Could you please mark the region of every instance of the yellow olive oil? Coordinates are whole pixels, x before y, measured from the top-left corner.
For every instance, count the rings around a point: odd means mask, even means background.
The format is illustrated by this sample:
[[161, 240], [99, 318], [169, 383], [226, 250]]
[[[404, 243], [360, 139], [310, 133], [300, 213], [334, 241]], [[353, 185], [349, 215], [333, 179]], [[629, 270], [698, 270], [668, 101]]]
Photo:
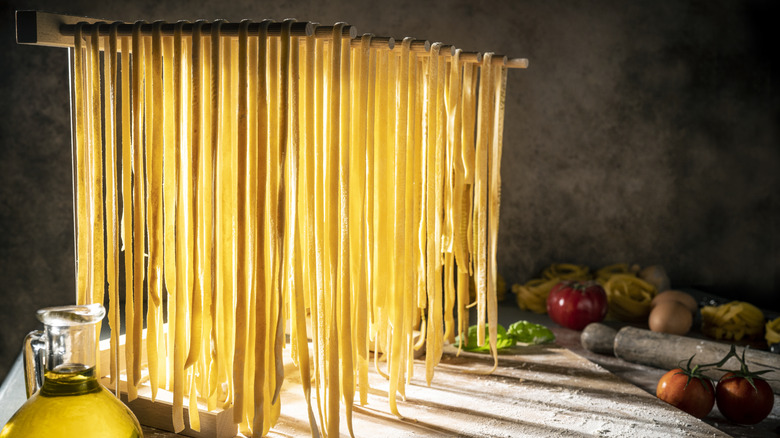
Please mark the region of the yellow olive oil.
[[139, 423], [130, 410], [119, 400], [98, 382], [93, 367], [85, 369], [59, 369], [55, 371], [46, 371], [43, 385], [15, 414], [0, 432], [0, 438], [21, 437], [134, 438], [143, 436]]

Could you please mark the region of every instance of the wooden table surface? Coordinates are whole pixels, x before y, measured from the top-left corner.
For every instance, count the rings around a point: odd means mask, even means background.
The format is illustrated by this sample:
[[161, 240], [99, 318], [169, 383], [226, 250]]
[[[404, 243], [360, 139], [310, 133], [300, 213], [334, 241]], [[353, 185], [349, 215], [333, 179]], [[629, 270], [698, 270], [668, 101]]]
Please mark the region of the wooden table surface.
[[[657, 399], [654, 395], [656, 382], [665, 371], [586, 351], [579, 344], [579, 332], [558, 327], [545, 316], [521, 312], [511, 303], [503, 303], [499, 311], [501, 322], [505, 326], [517, 320], [524, 319], [548, 325], [558, 337], [554, 345], [516, 347], [501, 355], [498, 370], [487, 376], [464, 372], [486, 370], [493, 364], [487, 355], [467, 353], [456, 356], [454, 349], [447, 349], [429, 388], [424, 381], [424, 361], [416, 361], [414, 376], [406, 387], [407, 400], [398, 402], [403, 419], [391, 415], [387, 403], [387, 382], [375, 372], [370, 372], [371, 388], [368, 406], [356, 406], [353, 423], [357, 437], [403, 437], [407, 436], [444, 437], [461, 436], [465, 437], [578, 436], [716, 437], [721, 436], [750, 437], [780, 437], [780, 397], [775, 396], [775, 407], [769, 418], [754, 426], [742, 426], [730, 423], [715, 408], [704, 420], [698, 420]], [[310, 436], [304, 401], [297, 372], [292, 365], [287, 365], [282, 397], [282, 417], [269, 436], [276, 437]], [[175, 437], [172, 433], [144, 427], [145, 437]], [[342, 436], [348, 436], [342, 414]]]
[[[371, 386], [368, 406], [355, 406], [353, 424], [356, 437], [488, 437], [567, 436], [727, 437], [723, 432], [678, 410], [593, 363], [558, 345], [546, 345], [514, 349], [502, 355], [499, 368], [489, 376], [472, 373], [489, 371], [493, 359], [483, 354], [464, 353], [457, 357], [455, 349], [447, 349], [430, 386], [424, 383], [424, 361], [415, 362], [415, 374], [406, 390], [406, 400], [399, 402], [399, 410], [405, 418], [399, 419], [391, 415], [387, 402], [387, 382], [373, 371], [370, 376]], [[270, 437], [293, 437], [309, 435], [305, 404], [295, 371], [288, 376], [282, 391], [282, 412], [280, 420], [270, 433]], [[147, 436], [168, 437], [173, 435], [149, 430]], [[342, 414], [342, 436], [348, 436]]]
[[[372, 389], [367, 407], [356, 406], [354, 422], [356, 436], [384, 437], [419, 436], [487, 436], [506, 437], [529, 436], [636, 436], [659, 437], [695, 436], [780, 437], [780, 397], [775, 396], [775, 407], [769, 418], [754, 427], [729, 423], [716, 408], [701, 421], [657, 399], [654, 395], [657, 381], [666, 370], [630, 363], [614, 357], [596, 354], [585, 350], [580, 343], [580, 332], [559, 327], [546, 316], [520, 311], [513, 303], [503, 302], [499, 311], [501, 323], [505, 326], [522, 319], [547, 325], [557, 336], [555, 345], [519, 347], [501, 355], [498, 370], [490, 376], [480, 376], [463, 372], [489, 368], [492, 363], [486, 355], [464, 353], [458, 358], [452, 349], [446, 350], [442, 362], [437, 368], [431, 387], [425, 386], [423, 361], [417, 361], [415, 375], [407, 389], [407, 400], [398, 404], [404, 419], [398, 419], [389, 413], [386, 382], [374, 372], [370, 373]], [[299, 414], [305, 412], [305, 405], [294, 369], [288, 367], [289, 375], [282, 394], [282, 417], [270, 436], [276, 437], [309, 436], [308, 422]], [[176, 435], [151, 429], [144, 429], [147, 437], [172, 437]]]

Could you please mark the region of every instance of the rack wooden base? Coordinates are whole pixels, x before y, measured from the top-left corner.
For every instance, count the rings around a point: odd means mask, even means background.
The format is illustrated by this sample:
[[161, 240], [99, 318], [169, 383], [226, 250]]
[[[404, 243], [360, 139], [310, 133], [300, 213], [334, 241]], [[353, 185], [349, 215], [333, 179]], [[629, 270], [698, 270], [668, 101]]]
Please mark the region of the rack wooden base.
[[[157, 390], [157, 396], [153, 402], [149, 385], [143, 385], [138, 388], [138, 398], [128, 402], [126, 387], [126, 376], [122, 376], [119, 387], [120, 391], [120, 398], [133, 412], [143, 425], [167, 431], [173, 431], [172, 412], [173, 393], [161, 389]], [[199, 400], [200, 431], [195, 431], [189, 427], [189, 415], [188, 402], [185, 397], [184, 412], [185, 429], [178, 434], [182, 435], [200, 438], [224, 438], [235, 437], [238, 432], [237, 427], [232, 421], [232, 408], [225, 410], [208, 411], [206, 405]], [[113, 387], [110, 383], [108, 377], [103, 377], [100, 382], [113, 393]]]
[[[152, 402], [151, 387], [145, 382], [137, 388], [137, 398], [128, 402], [127, 387], [127, 376], [125, 372], [125, 336], [121, 335], [119, 341], [119, 361], [120, 365], [119, 388], [120, 399], [132, 410], [142, 425], [173, 432], [172, 412], [173, 394], [163, 389], [158, 389], [156, 397]], [[189, 400], [185, 396], [184, 403], [184, 415], [185, 429], [178, 434], [186, 436], [209, 438], [231, 438], [237, 436], [238, 428], [232, 421], [232, 409], [209, 411], [205, 400], [198, 399], [200, 426], [200, 431], [195, 431], [189, 427]], [[110, 381], [108, 374], [110, 367], [110, 345], [109, 340], [102, 340], [99, 346], [99, 371], [101, 375], [100, 382], [111, 391], [115, 393], [114, 386]], [[146, 365], [146, 329], [142, 334], [142, 352], [141, 363]], [[163, 333], [167, 333], [167, 324], [163, 325]]]

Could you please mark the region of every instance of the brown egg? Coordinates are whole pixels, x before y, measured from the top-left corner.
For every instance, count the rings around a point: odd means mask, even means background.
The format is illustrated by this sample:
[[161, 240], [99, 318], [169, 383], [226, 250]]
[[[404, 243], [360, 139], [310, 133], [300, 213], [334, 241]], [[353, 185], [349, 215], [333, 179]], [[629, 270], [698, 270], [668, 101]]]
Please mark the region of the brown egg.
[[670, 280], [668, 275], [663, 267], [659, 265], [652, 265], [646, 267], [636, 274], [642, 279], [656, 287], [657, 291], [663, 291], [670, 288]]
[[698, 309], [698, 305], [695, 299], [691, 295], [681, 291], [673, 290], [667, 290], [660, 293], [654, 297], [651, 303], [651, 309], [661, 302], [668, 301], [676, 301], [684, 305], [690, 312], [695, 313]]
[[651, 331], [680, 335], [686, 334], [691, 328], [693, 320], [692, 314], [686, 306], [679, 302], [674, 300], [666, 300], [657, 303], [650, 313], [648, 321], [649, 327]]

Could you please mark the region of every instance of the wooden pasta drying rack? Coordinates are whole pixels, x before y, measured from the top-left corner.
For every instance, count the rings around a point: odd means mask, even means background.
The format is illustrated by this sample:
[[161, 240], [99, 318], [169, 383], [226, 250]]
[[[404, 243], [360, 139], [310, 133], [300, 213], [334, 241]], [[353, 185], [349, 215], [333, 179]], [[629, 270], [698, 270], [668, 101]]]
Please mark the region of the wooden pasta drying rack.
[[[71, 67], [73, 63], [73, 37], [80, 22], [87, 29], [97, 27], [97, 32], [108, 34], [108, 24], [103, 20], [70, 16], [34, 11], [20, 11], [16, 13], [17, 27], [17, 42], [21, 44], [29, 44], [69, 48]], [[160, 389], [156, 401], [152, 403], [150, 391], [146, 389], [139, 391], [139, 399], [128, 403], [143, 424], [164, 429], [172, 430], [169, 409], [161, 409], [161, 404], [170, 406], [171, 394]], [[203, 403], [199, 410], [202, 414], [201, 433], [187, 429], [184, 433], [191, 436], [234, 436], [238, 428], [232, 423], [230, 410], [209, 412]], [[292, 24], [291, 33], [296, 36], [325, 36], [333, 33], [333, 26], [318, 26], [305, 22]], [[492, 63], [511, 68], [526, 68], [529, 62], [524, 59], [508, 59], [504, 56], [494, 55]], [[395, 43], [392, 37], [373, 37], [370, 45], [392, 50]], [[426, 40], [415, 40], [410, 43], [411, 51], [427, 52], [432, 45]], [[360, 42], [355, 39], [357, 32], [355, 28], [347, 25], [343, 27], [342, 37], [350, 37], [352, 46], [359, 46]], [[460, 52], [461, 61], [481, 62], [482, 54], [477, 52]], [[107, 345], [102, 345], [101, 350], [101, 370], [108, 370], [109, 356]], [[225, 23], [221, 30], [227, 35], [238, 34], [238, 23]], [[134, 25], [125, 23], [118, 25], [119, 35], [129, 36]], [[173, 34], [173, 24], [162, 24], [162, 34]], [[279, 33], [280, 23], [272, 23], [268, 29], [269, 34]], [[442, 54], [446, 54], [448, 50], [454, 54], [455, 47], [450, 46], [441, 46]], [[141, 25], [141, 31], [145, 34], [151, 33], [151, 25]], [[183, 25], [183, 32], [192, 32], [192, 25]], [[118, 378], [118, 392], [122, 392], [123, 382]], [[120, 340], [119, 355], [122, 356], [124, 343]], [[209, 24], [204, 24], [202, 30], [207, 31]], [[104, 379], [103, 383], [110, 387], [111, 383]], [[145, 352], [145, 347], [140, 350]]]

